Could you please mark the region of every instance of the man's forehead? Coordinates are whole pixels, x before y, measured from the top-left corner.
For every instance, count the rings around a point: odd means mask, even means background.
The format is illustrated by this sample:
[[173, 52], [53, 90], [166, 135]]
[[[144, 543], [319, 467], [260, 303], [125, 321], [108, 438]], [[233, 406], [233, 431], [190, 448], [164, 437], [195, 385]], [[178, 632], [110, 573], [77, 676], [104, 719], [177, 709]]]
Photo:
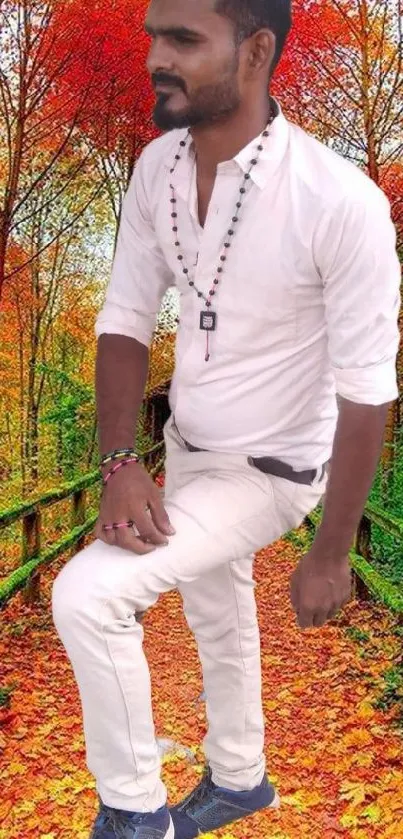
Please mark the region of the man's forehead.
[[180, 0], [152, 0], [148, 8], [145, 23], [146, 31], [164, 34], [163, 30], [176, 29], [180, 28], [195, 32], [211, 33], [212, 23], [216, 28], [219, 17], [215, 11], [215, 0]]

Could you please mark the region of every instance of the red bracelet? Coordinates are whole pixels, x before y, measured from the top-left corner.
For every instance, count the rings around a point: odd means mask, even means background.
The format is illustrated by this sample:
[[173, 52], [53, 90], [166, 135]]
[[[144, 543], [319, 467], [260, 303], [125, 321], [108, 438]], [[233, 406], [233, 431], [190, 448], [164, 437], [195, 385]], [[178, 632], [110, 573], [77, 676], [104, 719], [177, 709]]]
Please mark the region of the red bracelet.
[[122, 467], [130, 463], [138, 463], [140, 458], [134, 457], [130, 457], [132, 458], [125, 459], [119, 462], [110, 469], [106, 476], [103, 480], [103, 485], [106, 485], [107, 482], [114, 473]]

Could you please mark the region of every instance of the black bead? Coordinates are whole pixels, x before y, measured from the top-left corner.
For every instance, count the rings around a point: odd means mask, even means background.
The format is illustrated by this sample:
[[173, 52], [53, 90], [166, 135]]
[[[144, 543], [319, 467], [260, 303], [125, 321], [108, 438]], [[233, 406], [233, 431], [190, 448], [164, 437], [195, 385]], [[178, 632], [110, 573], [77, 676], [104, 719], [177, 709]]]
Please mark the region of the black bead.
[[175, 246], [180, 246], [180, 242], [179, 241], [175, 241]]
[[249, 175], [248, 173], [244, 175], [245, 180], [250, 179], [250, 173]]
[[252, 165], [256, 165], [258, 161], [256, 159], [252, 159], [251, 162]]
[[173, 232], [177, 232], [178, 231], [178, 227], [176, 226], [175, 226], [172, 228]]
[[230, 247], [230, 243], [228, 242], [229, 243], [225, 243], [224, 246], [225, 248], [229, 248]]
[[192, 288], [194, 285], [194, 281], [189, 281], [189, 284]]
[[[215, 285], [218, 285], [219, 281], [218, 279], [214, 279], [214, 281], [213, 281]], [[223, 270], [219, 268], [218, 270], [217, 268], [218, 271]]]
[[262, 151], [263, 149], [263, 145], [259, 144], [258, 147], [257, 147], [259, 151]]
[[198, 293], [197, 291], [198, 297], [202, 297], [202, 295], [203, 297], [202, 292], [199, 291]]
[[185, 140], [181, 140], [180, 142], [180, 146], [184, 147], [186, 145], [186, 141]]
[[178, 260], [183, 260], [183, 257], [180, 253], [177, 257]]
[[209, 296], [213, 296], [215, 293], [215, 292], [212, 288], [212, 290], [210, 290], [209, 294], [211, 295]]
[[226, 256], [224, 255], [223, 254], [220, 258], [221, 261], [225, 261], [226, 260]]
[[228, 235], [232, 236], [234, 233], [235, 232], [231, 229], [228, 230]]
[[171, 168], [170, 171], [171, 175], [174, 171], [174, 168]]
[[207, 307], [211, 307], [211, 302], [207, 300], [205, 304], [206, 306]]
[[246, 192], [246, 189], [243, 187], [241, 187], [239, 191], [241, 192], [239, 193], [243, 193], [242, 194]]
[[183, 272], [184, 274], [188, 274], [188, 270], [187, 268], [183, 268]]
[[180, 159], [180, 155], [176, 154], [175, 157], [176, 160], [179, 160]]
[[175, 198], [171, 198], [170, 201], [172, 203], [176, 203], [176, 199]]
[[236, 205], [237, 208], [240, 208], [241, 206], [241, 202], [237, 202]]
[[223, 272], [223, 268], [222, 267], [218, 267], [217, 270], [218, 273], [222, 273]]
[[263, 133], [263, 137], [268, 137], [269, 135], [269, 133], [266, 129]]
[[171, 217], [175, 218], [177, 217], [177, 213], [176, 212], [172, 212], [174, 213], [171, 213]]
[[238, 221], [238, 217], [234, 216], [233, 218], [232, 216], [232, 220], [234, 223]]

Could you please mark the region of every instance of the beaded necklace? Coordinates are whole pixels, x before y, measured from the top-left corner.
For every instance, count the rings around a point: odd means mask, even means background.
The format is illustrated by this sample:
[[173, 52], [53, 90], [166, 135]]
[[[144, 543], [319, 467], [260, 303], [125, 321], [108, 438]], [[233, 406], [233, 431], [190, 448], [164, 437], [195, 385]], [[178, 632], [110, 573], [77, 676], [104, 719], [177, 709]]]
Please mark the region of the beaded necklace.
[[[236, 208], [232, 217], [232, 223], [227, 232], [228, 239], [224, 242], [223, 251], [220, 257], [220, 263], [217, 268], [212, 287], [209, 291], [207, 298], [196, 286], [194, 280], [189, 279], [189, 269], [184, 263], [184, 255], [179, 251], [177, 258], [182, 264], [182, 270], [188, 281], [189, 286], [193, 288], [199, 298], [203, 298], [207, 311], [200, 311], [199, 328], [206, 332], [206, 345], [205, 362], [209, 360], [210, 356], [209, 347], [209, 333], [216, 330], [217, 322], [217, 313], [211, 310], [212, 305], [211, 298], [215, 295], [219, 281], [219, 277], [223, 272], [223, 265], [227, 259], [226, 253], [231, 245], [231, 238], [235, 232], [234, 227], [239, 219], [239, 215], [246, 192], [246, 183], [251, 181], [250, 173], [253, 167], [257, 165], [260, 154], [263, 149], [262, 140], [269, 136], [269, 128], [275, 116], [272, 108], [270, 108], [270, 115], [268, 124], [260, 136], [257, 148], [258, 153], [250, 162], [249, 171], [243, 175], [242, 183], [239, 189], [239, 197], [236, 203]], [[178, 236], [177, 212], [175, 206], [177, 202], [174, 186], [170, 184], [172, 196], [169, 202], [173, 205], [171, 215], [173, 222], [172, 230], [174, 234], [174, 242], [176, 249], [180, 248], [180, 242]], [[173, 167], [169, 170], [172, 175], [181, 157], [180, 150], [185, 147], [190, 134], [189, 130], [185, 139], [180, 141], [178, 151], [175, 157]]]

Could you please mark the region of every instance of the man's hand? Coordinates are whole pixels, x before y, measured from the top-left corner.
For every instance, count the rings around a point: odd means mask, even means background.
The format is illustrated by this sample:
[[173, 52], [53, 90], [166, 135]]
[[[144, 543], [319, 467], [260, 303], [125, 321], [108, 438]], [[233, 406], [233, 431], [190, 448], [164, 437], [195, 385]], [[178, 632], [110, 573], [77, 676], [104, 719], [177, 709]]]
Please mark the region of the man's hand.
[[[144, 467], [139, 463], [131, 463], [122, 467], [113, 474], [104, 487], [101, 499], [99, 516], [95, 528], [95, 537], [111, 545], [116, 545], [138, 554], [150, 553], [158, 546], [168, 544], [168, 537], [175, 533], [165, 509], [160, 491]], [[132, 520], [138, 532], [129, 527], [103, 531], [102, 524]], [[105, 478], [109, 468], [104, 466], [102, 472]]]
[[300, 628], [320, 627], [336, 615], [339, 610], [350, 601], [352, 594], [352, 584], [351, 565], [348, 555], [338, 559], [333, 558], [330, 560], [318, 553], [315, 549], [311, 549], [299, 562], [297, 567], [291, 576], [290, 587], [291, 600]]

